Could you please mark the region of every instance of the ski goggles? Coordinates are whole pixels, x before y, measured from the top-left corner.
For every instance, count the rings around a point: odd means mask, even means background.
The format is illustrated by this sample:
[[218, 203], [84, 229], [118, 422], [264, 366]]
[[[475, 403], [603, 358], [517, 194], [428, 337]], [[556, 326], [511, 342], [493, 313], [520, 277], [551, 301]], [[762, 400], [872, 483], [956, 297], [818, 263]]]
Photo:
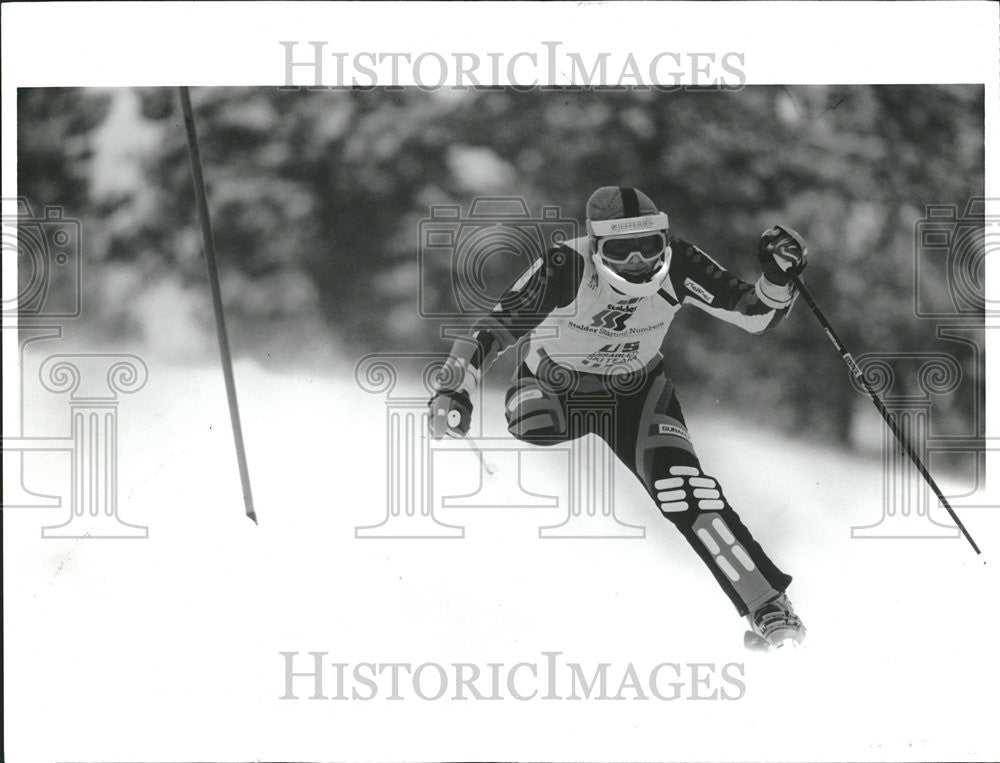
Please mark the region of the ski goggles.
[[598, 252], [606, 262], [612, 263], [623, 264], [634, 262], [642, 262], [648, 264], [656, 261], [665, 253], [667, 244], [665, 233], [661, 231], [642, 235], [613, 238], [603, 238], [598, 240]]

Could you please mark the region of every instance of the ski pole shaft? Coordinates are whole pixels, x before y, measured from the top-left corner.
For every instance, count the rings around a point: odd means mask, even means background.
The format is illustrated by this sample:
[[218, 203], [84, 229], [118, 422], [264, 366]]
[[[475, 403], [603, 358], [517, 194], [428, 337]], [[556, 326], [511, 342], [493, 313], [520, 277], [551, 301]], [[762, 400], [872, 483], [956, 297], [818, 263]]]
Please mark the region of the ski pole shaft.
[[486, 459], [482, 451], [474, 441], [466, 438], [465, 440], [471, 449], [477, 456], [483, 468], [484, 468], [488, 475], [493, 476], [496, 472], [496, 467]]
[[[463, 438], [473, 452], [476, 454], [481, 465], [490, 476], [494, 475], [496, 471], [495, 467], [485, 459], [483, 452], [473, 440], [463, 437]], [[449, 426], [456, 428], [460, 425], [461, 415], [457, 410], [451, 410], [448, 415], [448, 420]]]
[[862, 371], [804, 285], [799, 277], [793, 273], [791, 277], [794, 284], [855, 378], [867, 393], [889, 428], [949, 514], [956, 525], [977, 554], [981, 554], [980, 549], [932, 477], [915, 450], [876, 392], [865, 378]]
[[225, 321], [211, 224], [193, 113], [188, 87], [182, 86], [178, 88], [186, 130], [196, 203], [202, 231], [204, 250], [221, 359], [246, 515], [256, 524], [257, 520], [253, 503], [249, 474], [237, 401], [235, 382]]

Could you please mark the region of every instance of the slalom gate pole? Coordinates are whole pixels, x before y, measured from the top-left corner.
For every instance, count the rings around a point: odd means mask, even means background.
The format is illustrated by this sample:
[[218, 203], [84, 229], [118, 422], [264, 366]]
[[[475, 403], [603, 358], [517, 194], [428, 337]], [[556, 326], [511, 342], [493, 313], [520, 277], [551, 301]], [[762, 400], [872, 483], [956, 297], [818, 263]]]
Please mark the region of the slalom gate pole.
[[855, 378], [866, 391], [888, 426], [939, 500], [976, 553], [981, 555], [981, 551], [925, 466], [915, 450], [891, 415], [878, 395], [866, 379], [862, 371], [844, 345], [798, 276], [792, 272], [791, 279], [797, 288]]
[[257, 525], [257, 519], [254, 507], [238, 406], [231, 356], [226, 328], [212, 231], [192, 106], [188, 86], [178, 87], [186, 130], [195, 196], [202, 232], [204, 250], [226, 391], [246, 514]]

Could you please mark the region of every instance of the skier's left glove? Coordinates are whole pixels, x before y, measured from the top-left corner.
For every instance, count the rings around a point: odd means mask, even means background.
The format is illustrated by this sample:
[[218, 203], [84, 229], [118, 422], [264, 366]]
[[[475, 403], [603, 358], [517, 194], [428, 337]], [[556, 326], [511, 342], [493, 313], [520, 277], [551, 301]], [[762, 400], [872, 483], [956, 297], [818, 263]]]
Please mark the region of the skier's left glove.
[[458, 438], [463, 437], [468, 434], [471, 424], [472, 404], [469, 394], [464, 391], [439, 391], [429, 402], [429, 424], [431, 436], [435, 439], [441, 439], [446, 436]]
[[807, 249], [801, 236], [797, 232], [786, 226], [776, 225], [762, 234], [758, 247], [758, 256], [764, 276], [775, 285], [784, 286], [791, 281], [791, 274], [798, 275], [804, 270], [807, 260]]
[[758, 248], [758, 257], [763, 274], [756, 284], [756, 291], [762, 302], [775, 309], [787, 308], [791, 305], [794, 295], [794, 286], [791, 275], [801, 276], [807, 262], [807, 250], [803, 238], [788, 226], [776, 225], [762, 233]]

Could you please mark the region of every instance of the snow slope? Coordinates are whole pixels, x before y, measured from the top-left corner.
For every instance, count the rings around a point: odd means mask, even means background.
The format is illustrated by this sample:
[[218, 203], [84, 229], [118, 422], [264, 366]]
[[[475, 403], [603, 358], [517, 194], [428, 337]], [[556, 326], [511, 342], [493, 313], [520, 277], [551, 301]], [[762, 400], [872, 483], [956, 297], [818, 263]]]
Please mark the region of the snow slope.
[[[810, 630], [806, 649], [770, 656], [742, 650], [743, 624], [696, 557], [624, 470], [617, 472], [618, 517], [647, 529], [643, 539], [540, 539], [538, 528], [565, 518], [565, 454], [538, 451], [526, 457], [525, 487], [560, 497], [555, 508], [436, 508], [439, 521], [466, 527], [463, 539], [356, 539], [355, 527], [379, 522], [386, 512], [385, 407], [379, 396], [362, 392], [349, 375], [279, 375], [241, 361], [237, 374], [260, 527], [243, 518], [221, 376], [215, 368], [150, 364], [149, 384], [120, 405], [120, 517], [150, 527], [148, 540], [42, 540], [39, 527], [63, 521], [67, 508], [4, 511], [5, 696], [8, 759], [697, 759], [995, 759], [1000, 753], [993, 719], [998, 680], [995, 550], [1000, 544], [996, 509], [966, 509], [962, 515], [986, 553], [978, 559], [961, 540], [851, 540], [850, 527], [874, 523], [880, 515], [881, 464], [692, 411], [688, 421], [705, 467], [718, 477], [744, 520], [779, 564], [796, 577], [790, 592]], [[547, 651], [591, 667], [606, 661], [615, 677], [631, 663], [642, 673], [658, 663], [742, 663], [739, 699], [693, 700], [690, 680], [675, 701], [652, 699], [531, 701], [425, 700], [309, 700], [309, 680], [296, 683], [300, 700], [285, 700], [284, 652], [299, 652], [305, 669], [309, 650], [327, 652], [329, 662], [539, 663]], [[435, 497], [474, 489], [479, 466], [470, 451], [435, 455]], [[65, 432], [65, 400], [25, 385], [25, 431]], [[38, 492], [66, 493], [68, 457], [35, 455], [26, 460], [26, 478]], [[489, 489], [516, 497], [512, 460], [490, 453], [500, 469]], [[504, 431], [496, 399], [487, 418], [489, 432]]]

